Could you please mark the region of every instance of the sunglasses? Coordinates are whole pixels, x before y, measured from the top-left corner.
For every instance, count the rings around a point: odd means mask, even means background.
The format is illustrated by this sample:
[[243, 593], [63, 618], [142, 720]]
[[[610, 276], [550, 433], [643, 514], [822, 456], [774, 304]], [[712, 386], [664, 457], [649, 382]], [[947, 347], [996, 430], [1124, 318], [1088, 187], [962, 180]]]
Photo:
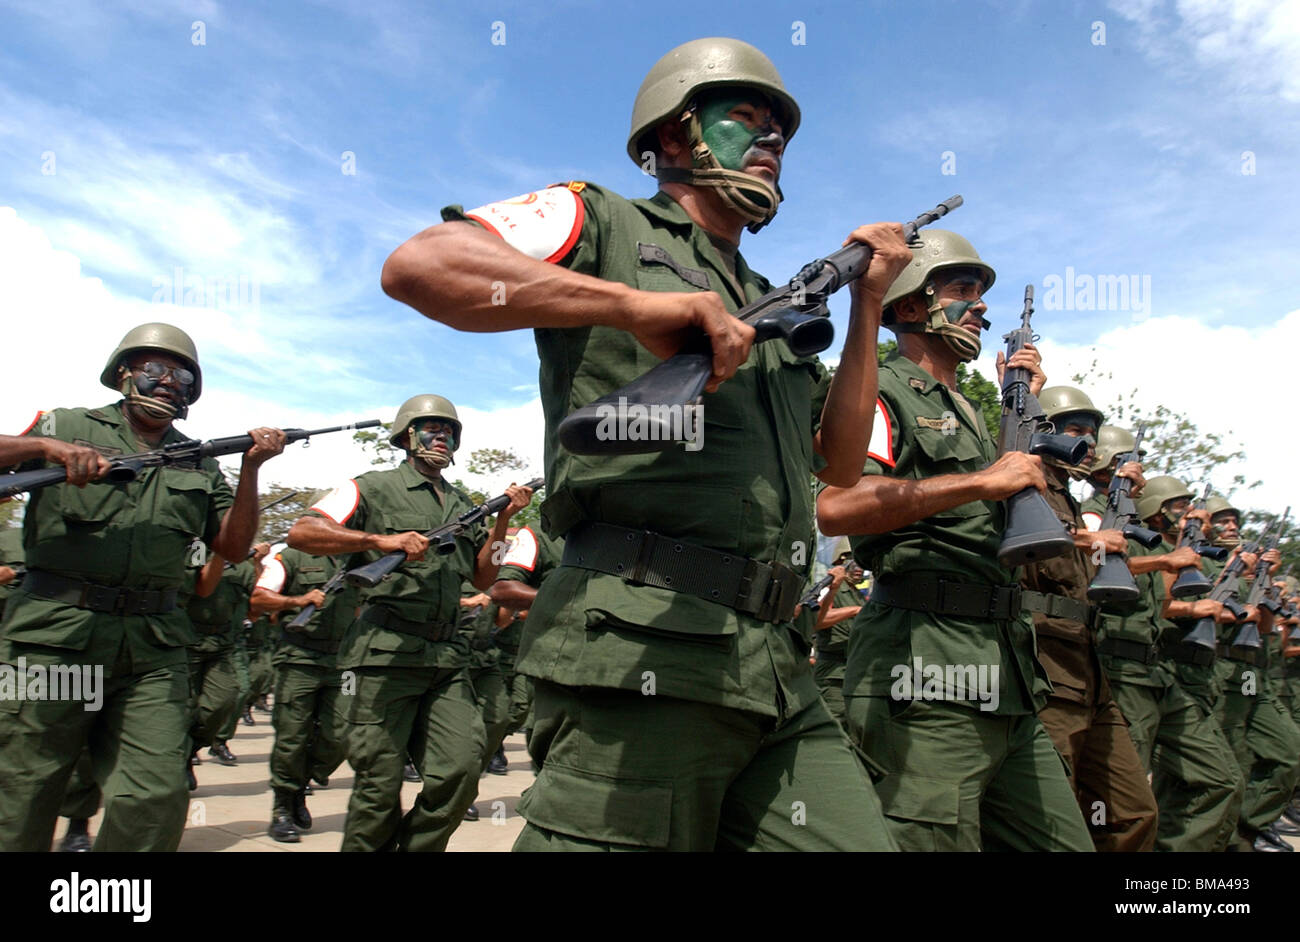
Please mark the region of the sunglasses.
[[163, 364], [152, 361], [148, 361], [139, 366], [136, 370], [155, 382], [159, 382], [166, 377], [170, 375], [179, 385], [188, 387], [194, 385], [195, 377], [193, 371], [180, 367], [169, 367]]

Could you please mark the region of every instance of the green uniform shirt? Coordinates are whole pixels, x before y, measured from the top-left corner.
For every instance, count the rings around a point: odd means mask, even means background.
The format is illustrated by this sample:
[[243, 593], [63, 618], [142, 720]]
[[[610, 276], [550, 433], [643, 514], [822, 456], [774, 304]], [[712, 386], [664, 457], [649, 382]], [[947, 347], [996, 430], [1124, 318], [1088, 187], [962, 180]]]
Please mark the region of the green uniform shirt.
[[[813, 507], [808, 474], [826, 465], [812, 450], [830, 374], [817, 358], [795, 358], [781, 341], [755, 345], [739, 371], [715, 393], [703, 395], [703, 448], [691, 452], [678, 445], [657, 454], [582, 456], [563, 451], [556, 440], [559, 422], [576, 408], [633, 381], [661, 361], [625, 331], [600, 327], [536, 330], [540, 361], [539, 386], [546, 419], [545, 459], [548, 497], [540, 511], [547, 532], [559, 537], [583, 520], [651, 531], [769, 563], [777, 560], [804, 574], [812, 557]], [[773, 715], [794, 713], [814, 703], [818, 695], [807, 658], [809, 646], [792, 625], [775, 626], [711, 601], [583, 569], [560, 567], [541, 589], [522, 641], [519, 672], [565, 685], [642, 689], [646, 670], [655, 673], [657, 694]], [[575, 183], [466, 213], [457, 205], [443, 210], [443, 219], [483, 221], [515, 247], [575, 271], [651, 291], [715, 291], [731, 312], [771, 289], [737, 252], [734, 277], [707, 233], [667, 194], [630, 201], [595, 185]], [[538, 230], [532, 244], [520, 236], [530, 225], [519, 206], [551, 208], [556, 230]]]
[[[33, 491], [24, 519], [24, 538], [29, 568], [101, 585], [142, 589], [181, 588], [192, 545], [197, 538], [210, 545], [218, 534], [225, 513], [234, 497], [214, 459], [204, 458], [194, 467], [145, 468], [131, 484], [92, 483], [82, 488], [61, 484]], [[124, 616], [94, 612], [36, 596], [19, 589], [11, 596], [0, 632], [0, 661], [9, 661], [18, 654], [13, 644], [38, 644], [80, 652], [79, 661], [102, 664], [110, 674], [121, 652], [135, 673], [186, 661], [184, 647], [194, 640], [187, 616], [181, 607], [162, 614]], [[110, 457], [150, 449], [135, 437], [117, 403], [96, 409], [56, 409], [39, 417], [26, 434], [86, 445]], [[186, 440], [174, 427], [162, 438], [162, 446]], [[23, 465], [22, 471], [48, 466], [36, 459]]]
[[[321, 590], [342, 566], [342, 558], [313, 555], [287, 546], [266, 564], [256, 586], [286, 596], [299, 596], [313, 590]], [[326, 596], [324, 605], [317, 610], [302, 629], [284, 633], [290, 638], [298, 636], [315, 641], [339, 644], [356, 617], [360, 591], [344, 583], [342, 588]], [[336, 654], [309, 649], [285, 640], [277, 646], [277, 663], [335, 666]], [[300, 612], [301, 608], [289, 608], [278, 614], [278, 628], [273, 628], [273, 636], [278, 640], [281, 632]]]
[[[522, 527], [516, 534], [499, 570], [498, 580], [519, 581], [535, 589], [540, 587], [545, 578], [560, 565], [563, 551], [563, 541], [531, 527]], [[527, 619], [518, 619], [501, 629], [496, 635], [496, 646], [509, 652], [517, 650], [520, 644]]]
[[[14, 527], [0, 527], [0, 565], [15, 569], [25, 568], [25, 555], [22, 544], [22, 532], [20, 528]], [[3, 618], [5, 606], [11, 594], [15, 591], [21, 582], [21, 577], [6, 585], [0, 586], [0, 619]]]
[[[406, 461], [393, 470], [367, 472], [326, 494], [310, 511], [356, 531], [385, 534], [428, 531], [453, 521], [474, 506], [467, 495], [444, 479], [440, 498], [433, 485]], [[375, 605], [407, 621], [434, 626], [454, 625], [458, 616], [461, 583], [473, 575], [477, 553], [487, 540], [487, 529], [477, 523], [456, 539], [454, 552], [444, 555], [431, 548], [420, 561], [406, 562], [363, 596], [366, 605]], [[357, 618], [345, 636], [338, 662], [342, 669], [362, 666], [429, 667], [459, 667], [467, 665], [468, 645], [459, 637], [442, 643], [385, 628]], [[376, 550], [353, 555], [345, 564], [351, 569], [378, 559], [384, 554]]]
[[[852, 627], [844, 689], [845, 696], [890, 696], [900, 669], [911, 672], [915, 659], [945, 671], [948, 666], [998, 667], [999, 696], [996, 715], [1036, 714], [1051, 687], [1035, 656], [1034, 633], [1027, 612], [1008, 622], [930, 614], [868, 601]], [[981, 471], [996, 459], [996, 448], [980, 415], [973, 417], [950, 389], [896, 351], [882, 363], [872, 445], [862, 474], [916, 479]], [[927, 571], [948, 580], [969, 584], [1006, 585], [1016, 582], [1015, 573], [998, 562], [997, 555], [1006, 521], [1003, 502], [972, 501], [887, 533], [849, 537], [856, 560], [878, 580]], [[967, 693], [964, 704], [979, 706]]]
[[[478, 671], [495, 665], [498, 660], [498, 652], [492, 644], [499, 607], [496, 603], [490, 602], [484, 605], [477, 605], [471, 608], [461, 607], [459, 617], [460, 633], [470, 647], [470, 657], [469, 666], [472, 671]], [[467, 582], [462, 590], [462, 598], [470, 597], [481, 593]]]
[[[818, 632], [817, 649], [817, 656], [830, 655], [843, 657], [846, 651], [854, 619], [848, 618]], [[833, 597], [820, 602], [822, 609], [837, 608], [860, 607], [864, 605], [864, 599], [862, 593], [845, 579], [840, 585]]]
[[201, 651], [218, 650], [232, 646], [244, 619], [248, 613], [249, 601], [256, 577], [256, 565], [250, 560], [246, 560], [224, 570], [213, 592], [206, 597], [192, 596], [192, 586], [198, 575], [197, 569], [188, 578], [191, 596], [185, 607], [198, 640], [197, 649]]

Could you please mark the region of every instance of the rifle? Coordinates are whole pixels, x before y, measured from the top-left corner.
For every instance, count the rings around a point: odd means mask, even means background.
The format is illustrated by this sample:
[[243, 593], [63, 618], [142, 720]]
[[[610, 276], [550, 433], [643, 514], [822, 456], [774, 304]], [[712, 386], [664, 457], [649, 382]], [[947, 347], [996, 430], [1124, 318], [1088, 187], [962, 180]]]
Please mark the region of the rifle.
[[[283, 627], [285, 631], [301, 631], [308, 623], [317, 611], [319, 606], [310, 603], [303, 607], [289, 623]], [[341, 567], [320, 589], [327, 598], [343, 588], [346, 571]]]
[[[454, 521], [424, 533], [424, 537], [429, 540], [440, 555], [447, 555], [455, 551], [455, 539], [469, 527], [498, 512], [510, 503], [509, 495], [503, 494], [492, 498], [464, 513]], [[406, 562], [407, 556], [404, 551], [399, 550], [387, 554], [371, 563], [346, 572], [346, 580], [350, 585], [371, 588], [375, 587], [389, 574]], [[528, 482], [523, 486], [535, 491], [543, 487], [545, 482], [541, 477]]]
[[[1072, 465], [1078, 465], [1086, 456], [1088, 445], [1083, 439], [1053, 433], [1040, 405], [1028, 386], [1031, 375], [1029, 369], [1017, 367], [1005, 369], [1002, 391], [1002, 416], [999, 437], [999, 454], [1016, 451], [1034, 455], [1048, 455]], [[1007, 525], [997, 555], [1003, 565], [1010, 567], [1063, 555], [1074, 549], [1073, 539], [1039, 492], [1028, 486], [1007, 500]], [[1007, 362], [1026, 345], [1037, 339], [1029, 323], [1033, 313], [1034, 285], [1028, 284], [1025, 291], [1021, 325], [1004, 336], [1007, 343], [1006, 358]]]
[[800, 601], [800, 604], [806, 609], [810, 611], [818, 611], [820, 607], [820, 601], [819, 597], [822, 591], [828, 587], [833, 582], [833, 576], [829, 573], [827, 573], [813, 584]]
[[[1247, 617], [1247, 611], [1238, 601], [1239, 581], [1245, 570], [1244, 554], [1256, 554], [1259, 550], [1259, 543], [1248, 543], [1241, 546], [1237, 554], [1224, 569], [1207, 596], [1212, 600], [1218, 601], [1239, 621]], [[1216, 640], [1216, 618], [1204, 617], [1198, 620], [1190, 631], [1184, 636], [1183, 641], [1214, 648]], [[1258, 634], [1256, 630], [1254, 644], [1242, 639], [1240, 633], [1234, 644], [1246, 646], [1258, 646]]]
[[1267, 546], [1261, 544], [1262, 550], [1256, 565], [1253, 585], [1246, 604], [1261, 606], [1276, 616], [1282, 608], [1280, 598], [1275, 597], [1273, 581], [1271, 577], [1269, 563], [1261, 557], [1265, 553], [1276, 549], [1291, 509], [1289, 505], [1281, 518], [1275, 520], [1277, 530], [1266, 536]]
[[[1135, 524], [1137, 517], [1136, 505], [1131, 496], [1132, 481], [1115, 473], [1112, 477], [1108, 488], [1107, 505], [1100, 526], [1101, 530], [1120, 529], [1127, 539], [1132, 539], [1150, 550], [1162, 541], [1161, 534]], [[1087, 597], [1092, 601], [1116, 603], [1136, 601], [1140, 596], [1140, 592], [1123, 556], [1107, 555], [1087, 591]], [[1120, 459], [1117, 469], [1127, 463], [1139, 461], [1141, 444], [1146, 426], [1138, 426], [1132, 451]]]
[[[1226, 558], [1227, 550], [1221, 547], [1213, 546], [1205, 537], [1201, 520], [1188, 518], [1185, 522], [1177, 544], [1178, 547], [1189, 546], [1200, 556], [1218, 561]], [[1170, 597], [1178, 600], [1207, 594], [1213, 586], [1195, 565], [1182, 569], [1170, 589]], [[1207, 483], [1202, 496], [1192, 504], [1194, 509], [1203, 509], [1211, 491], [1211, 485]]]
[[[558, 425], [560, 444], [575, 455], [636, 454], [667, 450], [674, 442], [672, 417], [699, 400], [712, 371], [712, 350], [702, 334], [676, 354], [662, 362], [631, 383], [574, 411]], [[855, 242], [827, 256], [806, 264], [785, 287], [776, 288], [737, 311], [734, 316], [755, 328], [755, 344], [780, 337], [796, 357], [811, 356], [828, 348], [835, 337], [827, 303], [829, 296], [865, 272], [873, 253], [867, 245]], [[611, 410], [626, 410], [630, 405], [647, 417], [649, 433], [635, 440], [602, 433]], [[958, 194], [903, 226], [904, 238], [911, 243], [917, 230], [937, 220], [964, 202]]]
[[[245, 452], [255, 444], [252, 437], [248, 434], [204, 441], [189, 439], [167, 445], [159, 449], [112, 458], [109, 469], [102, 482], [121, 485], [133, 482], [144, 468], [195, 464], [203, 457], [218, 457]], [[10, 497], [19, 493], [33, 491], [43, 487], [67, 482], [66, 467], [52, 467], [0, 476], [0, 497]], [[304, 440], [316, 435], [380, 426], [380, 420], [366, 420], [338, 426], [311, 430], [298, 428], [284, 429], [288, 443]]]

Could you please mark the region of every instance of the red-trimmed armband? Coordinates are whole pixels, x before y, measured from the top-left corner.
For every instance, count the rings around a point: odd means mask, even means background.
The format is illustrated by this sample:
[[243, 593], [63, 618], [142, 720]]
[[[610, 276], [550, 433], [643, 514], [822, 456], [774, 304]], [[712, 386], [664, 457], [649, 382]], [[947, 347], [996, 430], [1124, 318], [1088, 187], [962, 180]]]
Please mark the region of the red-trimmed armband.
[[529, 572], [534, 571], [538, 559], [539, 551], [538, 539], [528, 526], [519, 529], [511, 540], [509, 548], [501, 564], [503, 566], [514, 566]]
[[894, 468], [897, 460], [893, 436], [894, 430], [894, 423], [882, 399], [878, 397], [873, 420], [872, 434], [868, 447], [868, 457], [877, 461], [887, 467]]
[[1084, 511], [1081, 515], [1083, 521], [1087, 529], [1091, 532], [1097, 532], [1101, 529], [1102, 516], [1092, 511]]
[[560, 262], [577, 243], [585, 218], [585, 206], [579, 193], [586, 185], [577, 181], [564, 184], [557, 184], [507, 200], [490, 203], [469, 211], [465, 215], [479, 223], [518, 251], [533, 258], [550, 263]]
[[338, 524], [343, 525], [354, 515], [360, 500], [360, 490], [355, 480], [351, 480], [330, 490], [309, 509], [318, 513]]
[[264, 564], [263, 570], [256, 583], [256, 587], [268, 590], [277, 594], [281, 594], [287, 578], [287, 574], [284, 566], [278, 555]]
[[16, 437], [26, 436], [33, 431], [46, 413], [45, 411], [38, 411], [27, 427], [20, 432]]

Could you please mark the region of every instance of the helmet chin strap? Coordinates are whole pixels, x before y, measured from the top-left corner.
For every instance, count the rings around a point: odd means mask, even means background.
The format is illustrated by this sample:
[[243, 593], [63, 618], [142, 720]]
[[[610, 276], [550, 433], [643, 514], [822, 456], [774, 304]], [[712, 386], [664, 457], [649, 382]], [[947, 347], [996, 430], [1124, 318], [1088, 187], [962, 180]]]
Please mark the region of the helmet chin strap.
[[[932, 283], [927, 283], [925, 290], [926, 294], [932, 296], [927, 311], [926, 323], [901, 323], [896, 321], [888, 326], [896, 333], [925, 333], [939, 336], [961, 361], [971, 361], [978, 357], [982, 348], [981, 337], [958, 325], [965, 313], [978, 302], [964, 301], [951, 302], [941, 306]], [[985, 330], [992, 325], [981, 317], [982, 326]]]
[[446, 454], [426, 447], [414, 425], [408, 429], [408, 451], [416, 457], [440, 471], [454, 463], [454, 441]]
[[118, 390], [129, 403], [152, 417], [162, 419], [186, 419], [188, 412], [188, 403], [178, 408], [164, 401], [157, 399], [150, 395], [157, 387], [157, 383], [143, 376], [133, 376], [132, 372], [123, 368], [123, 378]]
[[687, 184], [715, 188], [726, 206], [747, 221], [746, 229], [755, 234], [773, 219], [783, 198], [779, 186], [773, 187], [763, 180], [740, 171], [728, 169], [722, 166], [703, 139], [699, 120], [695, 110], [691, 108], [684, 112], [680, 120], [686, 125], [688, 143], [691, 148], [693, 164], [691, 168], [659, 168], [655, 175], [660, 182]]

